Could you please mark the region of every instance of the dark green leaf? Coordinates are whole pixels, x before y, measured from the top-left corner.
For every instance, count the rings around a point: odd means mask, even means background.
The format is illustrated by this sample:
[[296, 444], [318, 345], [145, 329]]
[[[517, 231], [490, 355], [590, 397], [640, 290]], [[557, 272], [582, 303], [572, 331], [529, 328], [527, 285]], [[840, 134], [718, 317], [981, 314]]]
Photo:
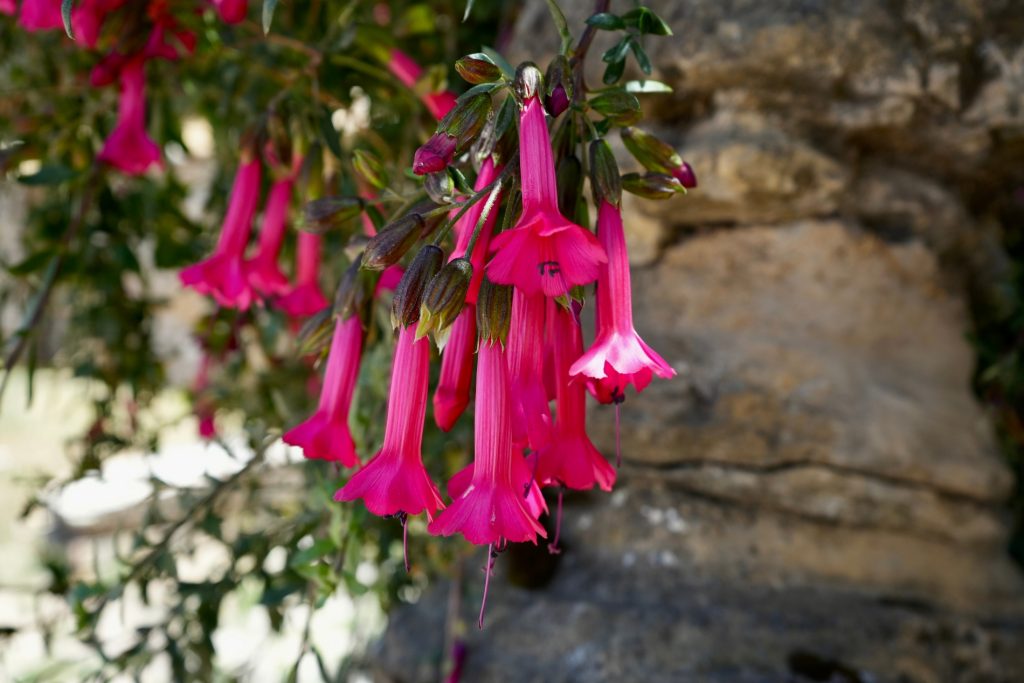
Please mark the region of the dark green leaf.
[[630, 50], [631, 38], [624, 38], [607, 50], [602, 56], [603, 61], [610, 64], [623, 61]]
[[546, 0], [549, 11], [561, 38], [561, 54], [567, 54], [571, 47], [573, 39], [564, 14], [558, 4], [556, 0]]
[[482, 52], [492, 59], [500, 68], [504, 76], [510, 81], [515, 78], [515, 69], [501, 54], [491, 47], [483, 46], [482, 48]]
[[620, 17], [610, 13], [599, 13], [588, 18], [586, 22], [589, 25], [601, 30], [611, 31], [616, 30], [621, 30], [625, 28], [625, 24]]
[[665, 36], [672, 35], [670, 27], [657, 15], [648, 8], [644, 7], [640, 7], [630, 11], [622, 16], [622, 20], [626, 26], [637, 29], [640, 33]]
[[602, 81], [607, 85], [611, 85], [617, 82], [621, 77], [625, 68], [625, 59], [609, 64], [604, 73]]
[[652, 72], [652, 65], [649, 58], [639, 42], [635, 41], [630, 41], [630, 47], [642, 71], [646, 74], [650, 75]]
[[17, 179], [19, 183], [32, 186], [53, 185], [58, 185], [75, 177], [75, 171], [65, 166], [57, 164], [43, 165], [36, 173], [26, 176], [21, 176]]

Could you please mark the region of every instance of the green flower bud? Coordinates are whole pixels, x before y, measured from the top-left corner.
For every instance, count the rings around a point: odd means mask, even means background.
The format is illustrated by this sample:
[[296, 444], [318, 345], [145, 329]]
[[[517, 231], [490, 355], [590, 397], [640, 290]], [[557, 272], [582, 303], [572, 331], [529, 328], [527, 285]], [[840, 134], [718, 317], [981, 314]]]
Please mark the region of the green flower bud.
[[463, 309], [473, 273], [473, 266], [467, 258], [457, 258], [447, 263], [427, 285], [421, 305], [419, 322], [416, 332], [417, 340], [432, 331], [439, 348], [443, 348], [447, 340], [450, 327]]
[[637, 122], [641, 117], [640, 104], [636, 96], [623, 90], [612, 90], [598, 94], [587, 101], [591, 109], [611, 120], [618, 125], [627, 125]]
[[574, 90], [572, 69], [568, 60], [564, 55], [558, 55], [549, 65], [546, 76], [546, 85], [544, 105], [548, 113], [553, 117], [557, 117], [567, 109], [572, 101]]
[[512, 298], [512, 287], [507, 285], [499, 285], [495, 284], [485, 277], [482, 281], [476, 304], [477, 324], [480, 341], [499, 341], [504, 345], [508, 334], [511, 316]]
[[455, 69], [464, 80], [472, 84], [488, 83], [500, 80], [502, 75], [499, 67], [485, 53], [473, 53], [455, 61]]
[[458, 100], [456, 105], [438, 125], [437, 132], [446, 134], [450, 137], [455, 139], [457, 152], [461, 151], [479, 135], [490, 115], [492, 104], [491, 96], [487, 93], [479, 93], [470, 97]]
[[435, 245], [426, 245], [420, 249], [404, 274], [395, 292], [392, 304], [391, 320], [394, 327], [405, 327], [418, 322], [424, 292], [429, 282], [440, 269], [444, 260], [444, 252]]
[[365, 206], [365, 201], [358, 197], [325, 197], [307, 203], [304, 208], [303, 223], [303, 229], [312, 232], [321, 232], [339, 227], [346, 222], [359, 216]]
[[540, 71], [534, 63], [530, 62], [523, 62], [517, 69], [513, 86], [514, 91], [521, 102], [542, 94], [543, 88], [543, 77]]
[[621, 176], [622, 189], [638, 196], [650, 199], [667, 199], [681, 192], [685, 194], [686, 190], [676, 178], [670, 175], [658, 173], [649, 173], [645, 174], [632, 173]]
[[398, 262], [419, 239], [429, 236], [445, 218], [444, 212], [430, 214], [429, 210], [436, 207], [431, 204], [423, 204], [401, 218], [387, 225], [368, 241], [362, 260], [362, 268], [369, 270], [381, 270]]
[[595, 201], [598, 205], [603, 200], [615, 205], [620, 203], [622, 186], [618, 168], [612, 152], [606, 141], [602, 139], [597, 139], [590, 144], [590, 164], [591, 184], [595, 197]]
[[682, 166], [683, 162], [681, 158], [673, 148], [656, 137], [639, 129], [628, 127], [621, 130], [621, 138], [626, 147], [638, 162], [648, 170], [657, 173], [672, 175], [674, 170]]

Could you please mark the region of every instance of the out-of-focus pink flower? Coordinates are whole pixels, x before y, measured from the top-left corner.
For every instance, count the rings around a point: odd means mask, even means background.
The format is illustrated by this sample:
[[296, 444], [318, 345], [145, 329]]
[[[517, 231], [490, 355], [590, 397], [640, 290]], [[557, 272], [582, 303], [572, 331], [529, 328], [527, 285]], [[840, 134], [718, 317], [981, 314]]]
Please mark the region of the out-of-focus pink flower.
[[279, 268], [278, 259], [283, 242], [286, 228], [288, 207], [291, 199], [293, 179], [289, 177], [278, 181], [271, 188], [265, 206], [257, 253], [253, 258], [246, 262], [246, 268], [250, 284], [256, 292], [268, 297], [284, 294], [289, 290], [289, 281]]
[[429, 341], [425, 338], [415, 339], [415, 323], [400, 331], [393, 364], [384, 441], [382, 449], [335, 494], [335, 500], [346, 501], [362, 499], [370, 512], [380, 516], [400, 514], [415, 515], [425, 511], [430, 520], [435, 512], [444, 507], [439, 493], [426, 471], [422, 459], [422, 439], [426, 409], [429, 374]]
[[62, 0], [22, 0], [21, 8], [19, 16], [19, 26], [28, 31], [36, 31], [56, 29], [64, 27], [61, 11]]
[[596, 397], [603, 402], [621, 402], [627, 385], [632, 384], [636, 391], [642, 391], [650, 382], [654, 374], [665, 379], [674, 376], [676, 372], [663, 359], [640, 338], [633, 326], [629, 264], [620, 209], [606, 201], [602, 201], [599, 207], [598, 222], [598, 236], [608, 255], [608, 264], [602, 267], [597, 293], [597, 335], [591, 347], [572, 364], [570, 374], [587, 378]]
[[316, 313], [330, 304], [320, 289], [319, 276], [321, 261], [322, 239], [321, 235], [307, 232], [300, 232], [298, 237], [296, 282], [292, 289], [277, 300], [278, 307], [289, 315], [296, 318], [307, 317]]
[[215, 5], [222, 20], [229, 24], [236, 24], [242, 22], [246, 17], [248, 9], [248, 0], [213, 0]]
[[349, 412], [358, 374], [361, 358], [363, 330], [359, 316], [352, 316], [343, 321], [339, 320], [336, 324], [318, 407], [312, 416], [286, 433], [283, 438], [285, 443], [301, 447], [305, 457], [339, 462], [346, 467], [356, 467], [359, 461], [348, 425]]
[[573, 382], [569, 372], [569, 367], [582, 350], [582, 337], [580, 327], [574, 315], [549, 298], [548, 302], [551, 333], [559, 342], [555, 347], [555, 371], [558, 378], [556, 407], [557, 415], [550, 444], [539, 451], [535, 477], [542, 486], [561, 485], [571, 489], [583, 490], [592, 488], [596, 484], [604, 490], [611, 490], [616, 478], [616, 472], [591, 442], [586, 432], [586, 391], [581, 383]]
[[607, 260], [603, 249], [593, 234], [562, 216], [557, 204], [557, 186], [550, 140], [540, 99], [535, 96], [525, 101], [520, 118], [520, 167], [523, 202], [523, 211], [515, 227], [496, 236], [492, 242], [493, 257], [487, 267], [488, 276], [496, 283], [510, 284], [527, 294], [542, 293], [551, 297], [565, 295], [572, 286], [586, 284], [597, 278], [600, 265]]
[[178, 275], [182, 283], [212, 297], [222, 306], [245, 310], [251, 305], [254, 295], [245, 272], [244, 261], [244, 252], [248, 242], [253, 218], [259, 198], [261, 169], [259, 157], [253, 154], [251, 159], [243, 160], [237, 172], [219, 240], [212, 255], [203, 261], [182, 270]]
[[120, 8], [128, 0], [81, 0], [81, 2], [76, 2], [72, 14], [72, 29], [75, 40], [90, 48], [95, 47], [106, 15]]
[[117, 124], [107, 139], [97, 159], [115, 167], [128, 174], [137, 175], [142, 173], [152, 165], [160, 163], [160, 148], [147, 134], [145, 126], [145, 85], [144, 62], [140, 57], [128, 61], [122, 66], [119, 77], [121, 86]]
[[0, 0], [0, 14], [15, 15], [17, 11], [17, 0]]
[[480, 344], [476, 390], [477, 400], [474, 429], [474, 458], [471, 482], [428, 526], [429, 533], [440, 535], [460, 533], [472, 544], [485, 545], [503, 542], [536, 542], [537, 536], [546, 537], [545, 530], [527, 508], [524, 501], [524, 490], [529, 470], [524, 466], [515, 472], [513, 451], [508, 376], [505, 355], [500, 342], [488, 340]]
[[[410, 56], [397, 49], [391, 49], [390, 58], [387, 66], [393, 75], [407, 88], [413, 88], [421, 76], [423, 70]], [[455, 105], [457, 97], [447, 90], [435, 93], [430, 93], [422, 96], [421, 100], [433, 116], [440, 121]]]

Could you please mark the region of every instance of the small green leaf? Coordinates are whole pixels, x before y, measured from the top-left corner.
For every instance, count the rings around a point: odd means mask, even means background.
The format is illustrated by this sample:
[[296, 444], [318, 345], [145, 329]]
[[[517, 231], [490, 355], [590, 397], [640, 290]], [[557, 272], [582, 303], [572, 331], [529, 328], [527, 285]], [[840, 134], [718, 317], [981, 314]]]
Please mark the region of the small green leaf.
[[75, 177], [75, 171], [65, 166], [59, 164], [44, 165], [35, 173], [30, 175], [17, 177], [17, 181], [22, 184], [31, 186], [54, 185], [58, 185]]
[[506, 78], [511, 81], [515, 78], [515, 69], [501, 54], [491, 47], [483, 46], [481, 50], [497, 64]]
[[625, 60], [623, 59], [609, 64], [604, 73], [602, 81], [607, 85], [611, 85], [617, 82], [621, 77], [625, 68]]
[[481, 83], [470, 88], [457, 97], [457, 102], [462, 102], [467, 101], [480, 94], [486, 94], [491, 92], [502, 85], [498, 82], [494, 82], [490, 83]]
[[602, 56], [602, 61], [610, 64], [624, 60], [630, 49], [631, 38], [624, 38], [607, 50]]
[[630, 41], [630, 47], [642, 71], [646, 74], [650, 75], [652, 72], [652, 65], [649, 58], [639, 42], [635, 41]]
[[71, 17], [74, 1], [75, 0], [62, 0], [61, 9], [61, 14], [64, 28], [68, 37], [74, 40], [74, 38], [71, 21]]
[[607, 31], [620, 30], [625, 29], [625, 24], [621, 18], [616, 15], [609, 13], [601, 13], [590, 16], [585, 23], [598, 29]]
[[626, 26], [637, 29], [640, 33], [665, 36], [672, 35], [670, 27], [657, 15], [648, 8], [644, 7], [640, 7], [630, 11], [622, 16], [622, 20]]
[[278, 0], [264, 0], [262, 8], [262, 26], [264, 34], [268, 34], [271, 27], [276, 7]]
[[466, 6], [462, 21], [465, 22], [468, 20], [474, 6], [475, 0], [467, 0]]

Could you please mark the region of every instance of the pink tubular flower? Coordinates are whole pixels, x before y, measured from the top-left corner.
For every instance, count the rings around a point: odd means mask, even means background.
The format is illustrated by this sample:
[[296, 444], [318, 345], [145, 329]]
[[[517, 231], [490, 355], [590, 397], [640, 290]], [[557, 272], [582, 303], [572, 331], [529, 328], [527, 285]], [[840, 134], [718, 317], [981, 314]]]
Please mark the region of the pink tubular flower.
[[293, 181], [291, 177], [275, 182], [269, 193], [264, 210], [263, 220], [259, 238], [258, 250], [255, 256], [245, 264], [249, 283], [256, 292], [268, 297], [284, 294], [289, 290], [289, 283], [287, 278], [281, 271], [278, 264], [278, 259], [285, 233], [288, 207], [291, 199]]
[[478, 406], [475, 416], [474, 457], [472, 480], [465, 489], [428, 527], [429, 533], [447, 536], [460, 532], [471, 544], [484, 545], [502, 542], [536, 542], [537, 536], [546, 537], [544, 529], [524, 505], [524, 482], [514, 480], [511, 416], [507, 370], [504, 351], [498, 341], [483, 341], [480, 346], [476, 390]]
[[248, 9], [248, 0], [214, 0], [215, 5], [222, 20], [229, 24], [236, 24], [242, 22], [246, 17]]
[[154, 164], [160, 165], [160, 147], [147, 135], [145, 127], [145, 102], [144, 89], [145, 85], [144, 62], [142, 58], [133, 58], [123, 65], [119, 74], [121, 89], [116, 127], [107, 139], [98, 157], [102, 161], [116, 167], [127, 174], [138, 175]]
[[0, 14], [4, 14], [12, 16], [16, 14], [17, 10], [17, 0], [0, 0]]
[[542, 486], [561, 485], [571, 489], [586, 490], [597, 484], [604, 490], [611, 490], [616, 478], [616, 472], [592, 443], [586, 433], [586, 391], [581, 383], [573, 382], [569, 374], [569, 367], [582, 349], [582, 337], [580, 327], [573, 314], [550, 299], [548, 304], [553, 336], [560, 341], [555, 350], [555, 369], [558, 379], [556, 404], [557, 416], [550, 445], [539, 452], [535, 478]]
[[543, 361], [545, 310], [545, 298], [539, 294], [527, 295], [517, 289], [513, 291], [510, 327], [508, 337], [508, 363], [511, 391], [511, 399], [515, 418], [513, 424], [516, 443], [526, 443], [534, 450], [540, 449], [547, 444], [550, 438], [551, 416], [543, 380]]
[[297, 270], [295, 286], [277, 300], [278, 307], [292, 317], [307, 317], [325, 308], [329, 303], [321, 291], [319, 283], [319, 272], [321, 259], [322, 239], [321, 235], [300, 231], [298, 239]]
[[283, 438], [285, 443], [301, 447], [305, 457], [339, 462], [346, 467], [358, 467], [359, 461], [348, 425], [349, 412], [360, 365], [363, 333], [361, 322], [357, 315], [336, 323], [318, 407], [312, 416], [286, 433]]
[[[476, 341], [475, 304], [483, 275], [483, 269], [491, 234], [497, 219], [497, 211], [491, 211], [482, 227], [470, 258], [473, 268], [473, 274], [466, 298], [467, 304], [452, 326], [448, 341], [442, 355], [440, 377], [433, 399], [435, 423], [444, 431], [448, 432], [468, 405]], [[465, 256], [474, 229], [483, 211], [484, 202], [476, 202], [460, 219], [456, 227], [458, 238], [448, 261]], [[499, 171], [489, 156], [482, 164], [474, 189], [480, 190], [486, 187], [496, 178]]]
[[107, 15], [124, 5], [127, 0], [82, 0], [82, 2], [77, 2], [72, 13], [72, 29], [75, 40], [90, 48], [96, 45], [103, 22]]
[[241, 164], [235, 178], [220, 237], [212, 255], [203, 261], [182, 270], [178, 276], [183, 285], [192, 287], [201, 293], [211, 295], [219, 305], [246, 310], [253, 302], [253, 293], [245, 274], [244, 253], [249, 237], [252, 220], [259, 197], [261, 168], [259, 158], [255, 156]]
[[[390, 53], [387, 67], [396, 78], [407, 88], [413, 88], [422, 74], [422, 68], [408, 55], [397, 49], [392, 49]], [[422, 96], [421, 100], [432, 115], [440, 121], [455, 105], [457, 97], [449, 91], [436, 92]]]
[[475, 305], [467, 304], [452, 325], [447, 343], [443, 352], [438, 384], [433, 397], [434, 419], [438, 427], [445, 432], [450, 430], [468, 405], [473, 369], [477, 331]]
[[603, 402], [621, 402], [627, 384], [632, 384], [637, 392], [643, 390], [655, 375], [667, 379], [676, 373], [664, 360], [639, 337], [633, 327], [629, 265], [620, 209], [606, 201], [602, 201], [599, 208], [598, 221], [599, 238], [608, 253], [608, 265], [602, 269], [597, 291], [598, 325], [596, 337], [592, 346], [572, 364], [569, 374], [589, 378], [596, 397]]
[[604, 251], [592, 233], [562, 216], [558, 208], [556, 179], [550, 140], [540, 99], [536, 96], [526, 101], [520, 117], [520, 170], [522, 182], [523, 211], [515, 228], [498, 235], [493, 241], [494, 255], [487, 268], [488, 275], [495, 283], [510, 284], [528, 294], [542, 292], [548, 296], [559, 296], [567, 293], [572, 286], [585, 284], [597, 279], [600, 264], [606, 262]]
[[62, 0], [22, 0], [18, 24], [24, 29], [31, 32], [36, 31], [56, 29], [64, 27], [61, 11]]
[[362, 498], [369, 512], [382, 516], [399, 514], [415, 515], [425, 511], [429, 520], [443, 505], [439, 493], [425, 470], [421, 454], [429, 375], [429, 341], [425, 338], [415, 339], [415, 323], [401, 330], [397, 344], [393, 364], [384, 441], [382, 449], [333, 496], [338, 501], [350, 501]]

